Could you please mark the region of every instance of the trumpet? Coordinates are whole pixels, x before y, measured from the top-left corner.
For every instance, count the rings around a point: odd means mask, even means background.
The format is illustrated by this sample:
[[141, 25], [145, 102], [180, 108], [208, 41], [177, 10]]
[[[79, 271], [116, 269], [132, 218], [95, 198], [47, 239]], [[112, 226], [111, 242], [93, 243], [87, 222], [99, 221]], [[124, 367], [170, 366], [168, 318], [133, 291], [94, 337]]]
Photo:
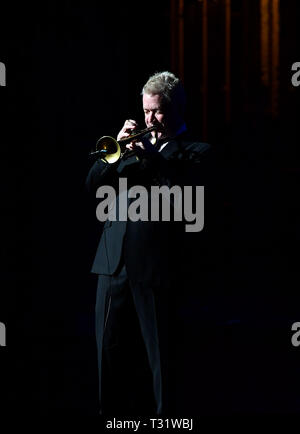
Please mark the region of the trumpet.
[[117, 140], [110, 136], [102, 136], [97, 142], [95, 147], [95, 151], [90, 152], [89, 156], [95, 157], [99, 157], [106, 162], [111, 164], [117, 161], [131, 150], [125, 148], [126, 144], [127, 144], [142, 137], [152, 131], [156, 131], [156, 141], [157, 139], [157, 126], [151, 126], [151, 127], [138, 131], [129, 136], [124, 138], [117, 141]]

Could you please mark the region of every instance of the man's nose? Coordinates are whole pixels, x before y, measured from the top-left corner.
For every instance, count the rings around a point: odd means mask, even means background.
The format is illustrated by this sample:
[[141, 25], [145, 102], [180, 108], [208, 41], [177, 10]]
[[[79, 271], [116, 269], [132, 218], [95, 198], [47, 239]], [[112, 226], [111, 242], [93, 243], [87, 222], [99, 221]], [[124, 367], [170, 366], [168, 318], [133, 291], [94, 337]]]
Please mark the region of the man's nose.
[[154, 112], [150, 112], [149, 121], [151, 123], [155, 122], [156, 120], [155, 113]]

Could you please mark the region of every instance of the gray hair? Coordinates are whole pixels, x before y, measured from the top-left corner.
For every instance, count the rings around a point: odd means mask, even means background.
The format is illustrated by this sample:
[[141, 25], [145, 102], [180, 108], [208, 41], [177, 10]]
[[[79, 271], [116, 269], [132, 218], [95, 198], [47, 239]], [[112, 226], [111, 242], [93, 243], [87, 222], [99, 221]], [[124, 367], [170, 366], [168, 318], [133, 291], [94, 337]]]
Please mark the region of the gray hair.
[[158, 72], [151, 76], [143, 87], [141, 95], [147, 94], [152, 95], [158, 94], [162, 96], [164, 102], [168, 104], [173, 103], [177, 104], [179, 111], [183, 114], [184, 112], [186, 101], [185, 91], [181, 82], [173, 73], [166, 71], [162, 72]]

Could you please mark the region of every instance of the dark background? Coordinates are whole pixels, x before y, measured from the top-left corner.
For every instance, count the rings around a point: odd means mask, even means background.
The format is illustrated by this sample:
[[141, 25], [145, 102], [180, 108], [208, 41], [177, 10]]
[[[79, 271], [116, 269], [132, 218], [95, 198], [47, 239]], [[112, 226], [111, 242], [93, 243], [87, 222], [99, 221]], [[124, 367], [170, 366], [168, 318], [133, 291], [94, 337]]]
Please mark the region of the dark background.
[[[181, 2], [154, 0], [149, 5], [143, 2], [54, 2], [8, 4], [1, 6], [0, 29], [1, 34], [0, 61], [6, 64], [8, 86], [0, 88], [1, 108], [1, 276], [0, 320], [7, 326], [7, 347], [0, 348], [1, 368], [2, 396], [13, 412], [23, 410], [29, 415], [45, 414], [98, 415], [98, 401], [94, 312], [96, 280], [89, 272], [101, 229], [95, 218], [95, 208], [87, 198], [84, 183], [89, 166], [88, 153], [102, 134], [116, 136], [126, 118], [135, 118], [142, 124], [140, 91], [148, 76], [157, 71], [172, 70], [183, 78], [188, 98], [187, 124], [198, 139], [212, 144], [217, 151], [223, 169], [215, 175], [223, 190], [224, 234], [217, 257], [222, 258], [219, 269], [212, 265], [210, 293], [203, 296], [200, 277], [192, 299], [182, 306], [182, 314], [188, 326], [193, 323], [194, 333], [184, 345], [194, 342], [194, 353], [188, 363], [187, 388], [193, 396], [193, 403], [186, 411], [194, 416], [201, 414], [275, 414], [298, 413], [300, 409], [300, 379], [299, 349], [291, 345], [291, 323], [300, 321], [299, 270], [299, 160], [297, 156], [300, 90], [291, 85], [291, 65], [300, 60], [299, 39], [299, 1], [280, 1], [279, 65], [275, 72], [278, 88], [274, 91], [274, 77], [264, 82], [262, 78], [259, 1], [236, 0], [231, 2], [231, 52], [229, 61], [224, 51], [225, 1], [208, 1], [208, 83], [203, 78], [203, 1], [184, 1], [184, 54], [180, 53], [176, 23], [179, 17], [172, 15]], [[226, 58], [230, 66], [230, 87], [226, 88], [225, 77]], [[275, 70], [269, 60], [270, 74]], [[208, 103], [202, 105], [206, 93]]]

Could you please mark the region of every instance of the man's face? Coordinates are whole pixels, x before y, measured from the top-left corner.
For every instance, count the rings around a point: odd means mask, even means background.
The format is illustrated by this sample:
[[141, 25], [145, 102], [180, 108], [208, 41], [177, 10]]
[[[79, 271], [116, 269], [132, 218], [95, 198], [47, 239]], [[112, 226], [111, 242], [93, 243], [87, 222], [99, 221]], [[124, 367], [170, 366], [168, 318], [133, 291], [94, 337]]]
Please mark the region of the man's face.
[[[162, 97], [157, 94], [153, 95], [147, 94], [143, 94], [143, 106], [145, 121], [147, 128], [154, 126], [158, 126], [158, 138], [168, 136], [172, 136], [176, 131], [178, 127], [176, 120], [171, 107], [163, 104]], [[153, 131], [152, 135], [156, 134]]]

